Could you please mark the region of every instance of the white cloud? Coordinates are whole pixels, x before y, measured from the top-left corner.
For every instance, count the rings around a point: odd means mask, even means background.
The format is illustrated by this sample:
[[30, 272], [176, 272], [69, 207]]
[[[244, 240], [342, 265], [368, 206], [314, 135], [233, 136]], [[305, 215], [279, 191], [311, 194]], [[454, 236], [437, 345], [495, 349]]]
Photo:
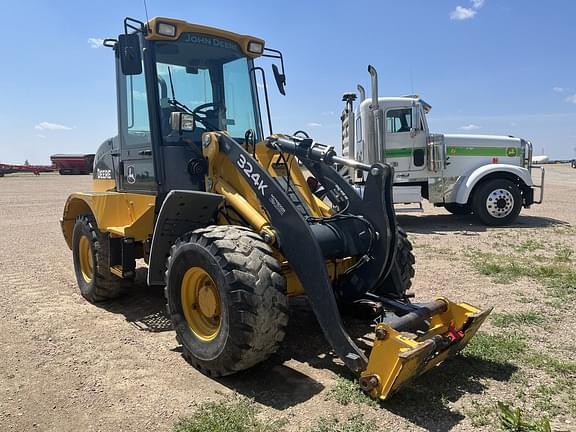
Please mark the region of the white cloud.
[[473, 18], [476, 15], [477, 11], [470, 8], [466, 8], [461, 6], [457, 6], [455, 10], [450, 13], [450, 19], [455, 20], [465, 20]]
[[455, 20], [463, 20], [472, 19], [476, 15], [478, 10], [484, 6], [485, 0], [470, 0], [473, 7], [469, 8], [461, 6], [457, 6], [450, 14], [450, 19]]
[[562, 87], [555, 86], [552, 90], [557, 93], [562, 93], [566, 91], [566, 89]]
[[37, 134], [36, 136], [43, 139], [47, 137], [46, 136], [41, 134]]
[[570, 103], [576, 104], [576, 94], [568, 96], [565, 100]]
[[314, 122], [311, 122], [307, 123], [307, 126], [312, 127], [322, 127], [322, 124], [320, 123]]
[[335, 112], [333, 111], [325, 111], [321, 113], [324, 116], [334, 116], [335, 114]]
[[35, 129], [40, 130], [70, 130], [73, 128], [71, 127], [60, 124], [48, 122], [43, 121], [45, 122], [41, 122], [34, 126]]
[[99, 48], [103, 47], [103, 45], [104, 39], [100, 38], [94, 38], [92, 37], [87, 40], [87, 41], [91, 48]]
[[480, 129], [480, 126], [473, 124], [470, 124], [462, 126], [459, 129], [461, 130], [468, 131]]

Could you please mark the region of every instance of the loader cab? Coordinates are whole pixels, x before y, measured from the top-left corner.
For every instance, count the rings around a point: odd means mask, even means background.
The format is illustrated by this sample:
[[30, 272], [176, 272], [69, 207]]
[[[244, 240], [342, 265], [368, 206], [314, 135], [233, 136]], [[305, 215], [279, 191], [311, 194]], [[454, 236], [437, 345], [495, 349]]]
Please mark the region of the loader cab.
[[117, 85], [119, 141], [120, 145], [117, 184], [121, 191], [156, 194], [162, 199], [168, 191], [177, 189], [204, 190], [205, 161], [202, 154], [202, 135], [209, 131], [224, 131], [240, 143], [261, 141], [263, 136], [255, 74], [254, 59], [264, 51], [264, 40], [170, 19], [155, 18], [145, 24], [127, 18], [126, 34], [120, 36], [115, 48]]

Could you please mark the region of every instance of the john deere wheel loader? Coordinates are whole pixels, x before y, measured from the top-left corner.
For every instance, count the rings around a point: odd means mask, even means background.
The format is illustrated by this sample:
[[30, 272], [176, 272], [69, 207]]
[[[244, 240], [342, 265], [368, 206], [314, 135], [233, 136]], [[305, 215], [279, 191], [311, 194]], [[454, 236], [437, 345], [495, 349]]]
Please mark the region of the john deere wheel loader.
[[[490, 312], [441, 298], [426, 304], [410, 304], [405, 292], [411, 281], [413, 259], [407, 238], [397, 227], [391, 197], [393, 170], [388, 164], [369, 165], [337, 157], [333, 148], [315, 142], [304, 134], [273, 134], [263, 68], [254, 65], [258, 57], [273, 58], [274, 77], [282, 94], [286, 83], [281, 52], [266, 48], [262, 39], [166, 18], [156, 18], [144, 23], [126, 17], [123, 35], [104, 41], [115, 52], [119, 135], [101, 144], [95, 159], [93, 192], [71, 194], [66, 203], [61, 223], [64, 236], [73, 253], [74, 265], [81, 294], [92, 303], [116, 297], [129, 287], [135, 272], [135, 260], [142, 258], [148, 263], [148, 285], [165, 287], [168, 311], [186, 359], [205, 374], [218, 377], [246, 369], [269, 357], [283, 340], [288, 320], [288, 296], [306, 295], [322, 329], [337, 356], [358, 376], [361, 387], [373, 397], [385, 399], [406, 382], [463, 348]], [[383, 309], [375, 325], [372, 352], [363, 352], [348, 335], [339, 314], [339, 305], [365, 301], [377, 303]], [[368, 173], [362, 198], [334, 169], [338, 163]], [[265, 139], [258, 97], [257, 76], [263, 83], [270, 136]]]

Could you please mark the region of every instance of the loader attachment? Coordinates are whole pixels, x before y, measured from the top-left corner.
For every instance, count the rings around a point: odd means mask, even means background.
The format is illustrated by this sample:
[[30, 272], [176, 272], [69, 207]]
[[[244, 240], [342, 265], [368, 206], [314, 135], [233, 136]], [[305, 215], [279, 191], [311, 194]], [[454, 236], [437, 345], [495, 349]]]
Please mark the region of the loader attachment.
[[[446, 359], [462, 350], [468, 343], [493, 309], [482, 311], [466, 303], [457, 304], [445, 299], [439, 299], [435, 302], [417, 307], [414, 311], [394, 320], [382, 322], [376, 326], [374, 346], [370, 354], [367, 368], [361, 373], [360, 386], [374, 398], [385, 400], [412, 379], [440, 364]], [[423, 330], [422, 325], [426, 325], [429, 329]]]

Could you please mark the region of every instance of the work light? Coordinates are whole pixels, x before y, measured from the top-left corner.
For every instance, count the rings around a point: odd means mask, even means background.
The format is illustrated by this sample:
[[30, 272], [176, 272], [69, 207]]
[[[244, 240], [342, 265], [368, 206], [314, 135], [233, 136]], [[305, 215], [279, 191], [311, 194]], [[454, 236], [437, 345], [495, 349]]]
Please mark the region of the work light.
[[251, 53], [258, 54], [262, 54], [264, 48], [264, 44], [260, 42], [256, 41], [250, 41], [248, 44], [247, 50]]
[[158, 23], [157, 28], [157, 32], [158, 34], [170, 37], [174, 37], [176, 34], [176, 26], [172, 24], [164, 23]]

